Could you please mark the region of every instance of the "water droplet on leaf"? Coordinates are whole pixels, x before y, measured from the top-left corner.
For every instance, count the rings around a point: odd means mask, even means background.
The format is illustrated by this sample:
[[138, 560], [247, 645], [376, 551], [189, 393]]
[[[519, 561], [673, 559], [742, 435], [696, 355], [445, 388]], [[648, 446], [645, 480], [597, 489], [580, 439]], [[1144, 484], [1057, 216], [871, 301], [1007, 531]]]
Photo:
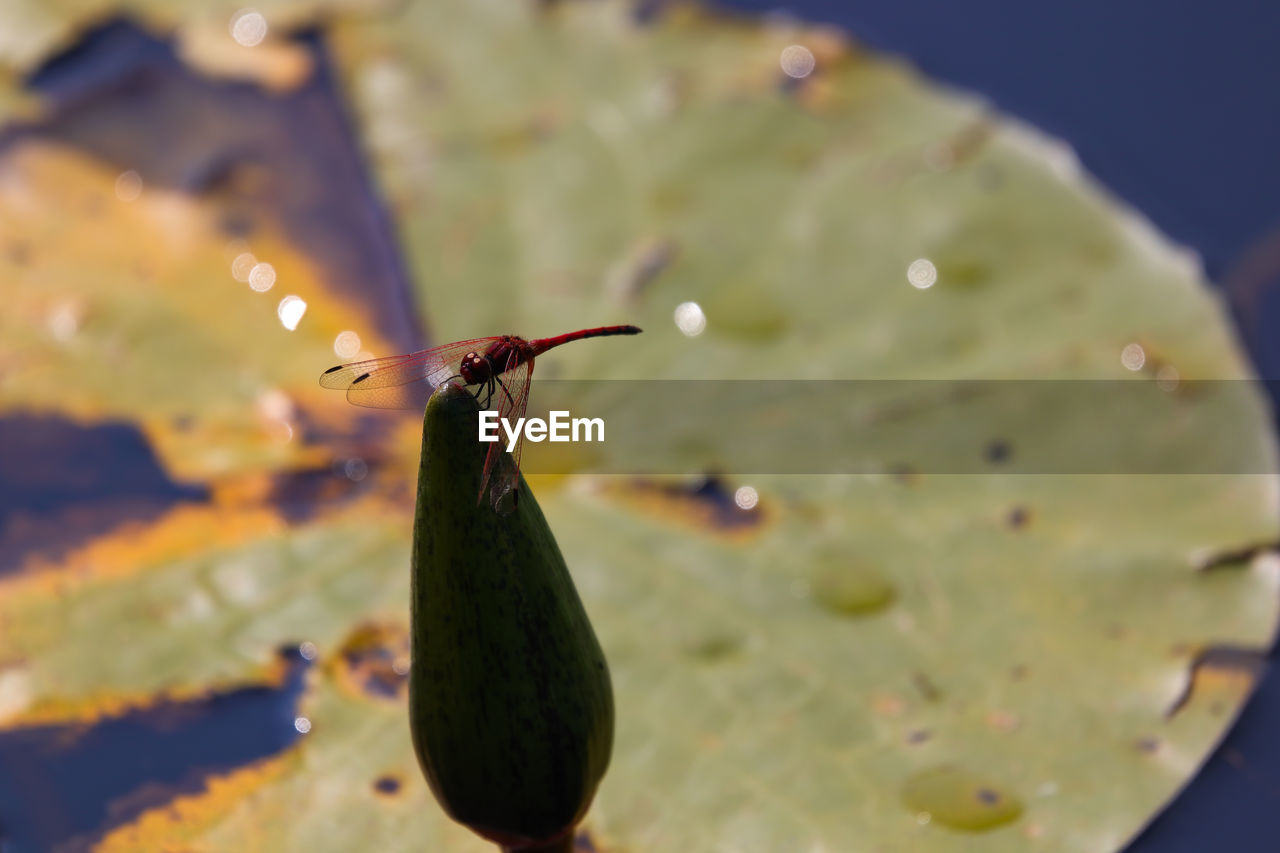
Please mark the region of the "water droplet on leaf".
[[815, 600], [828, 610], [843, 616], [863, 616], [882, 610], [895, 599], [896, 591], [892, 583], [873, 567], [854, 559], [821, 565], [810, 579], [810, 591]]
[[1023, 810], [1022, 803], [1012, 794], [986, 779], [954, 765], [943, 765], [920, 771], [908, 779], [903, 790], [903, 802], [912, 813], [930, 815], [933, 822], [955, 829], [974, 831], [984, 831], [1012, 822], [1020, 816]]

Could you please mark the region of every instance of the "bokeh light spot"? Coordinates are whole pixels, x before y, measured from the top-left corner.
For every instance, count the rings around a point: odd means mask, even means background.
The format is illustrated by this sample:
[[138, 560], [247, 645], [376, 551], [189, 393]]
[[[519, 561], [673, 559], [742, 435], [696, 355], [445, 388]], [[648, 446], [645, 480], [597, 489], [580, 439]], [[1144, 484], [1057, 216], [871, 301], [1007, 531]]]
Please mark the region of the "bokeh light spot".
[[293, 402], [283, 390], [273, 388], [261, 392], [257, 398], [258, 411], [266, 420], [286, 420], [292, 417], [294, 410]]
[[127, 170], [118, 176], [115, 183], [115, 194], [120, 201], [131, 202], [139, 198], [143, 189], [143, 182], [139, 173], [133, 170]]
[[290, 331], [295, 330], [307, 309], [307, 302], [295, 295], [290, 295], [282, 299], [278, 306], [278, 316], [283, 326]]
[[276, 282], [276, 271], [271, 264], [263, 262], [254, 265], [249, 272], [248, 277], [249, 286], [256, 292], [265, 292], [270, 290]]
[[240, 45], [250, 47], [259, 45], [266, 37], [268, 30], [267, 20], [258, 10], [245, 8], [235, 13], [232, 17], [229, 28], [232, 38]]
[[674, 321], [678, 329], [685, 335], [689, 337], [694, 337], [699, 335], [705, 330], [707, 323], [704, 312], [696, 302], [685, 302], [678, 305], [674, 312]]
[[75, 303], [67, 301], [56, 306], [48, 316], [48, 328], [51, 335], [60, 342], [66, 343], [72, 339], [78, 332], [81, 320], [81, 313]]
[[242, 252], [235, 256], [231, 263], [231, 270], [233, 278], [237, 281], [242, 282], [248, 282], [250, 274], [253, 269], [257, 264], [257, 260], [253, 254], [248, 252]]
[[790, 45], [782, 50], [780, 57], [780, 65], [784, 73], [795, 79], [802, 79], [810, 75], [816, 67], [816, 60], [812, 52], [807, 48], [801, 45]]
[[360, 352], [361, 344], [361, 340], [358, 334], [353, 331], [347, 330], [338, 334], [335, 339], [334, 346], [334, 351], [337, 356], [344, 359], [349, 359], [354, 357]]
[[1124, 367], [1131, 371], [1138, 371], [1142, 369], [1146, 362], [1146, 355], [1142, 346], [1137, 343], [1130, 343], [1122, 349], [1121, 358], [1121, 362]]
[[914, 261], [908, 266], [907, 273], [908, 282], [914, 287], [921, 290], [931, 288], [937, 281], [937, 269], [929, 259], [921, 258]]

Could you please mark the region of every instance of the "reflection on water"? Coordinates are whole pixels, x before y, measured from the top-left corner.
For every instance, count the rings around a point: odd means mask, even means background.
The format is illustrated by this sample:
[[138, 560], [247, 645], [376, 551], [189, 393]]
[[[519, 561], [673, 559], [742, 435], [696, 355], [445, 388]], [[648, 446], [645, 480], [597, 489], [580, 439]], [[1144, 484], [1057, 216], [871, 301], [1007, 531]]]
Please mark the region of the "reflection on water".
[[248, 282], [251, 273], [256, 267], [258, 263], [256, 257], [251, 253], [247, 252], [243, 252], [235, 256], [231, 263], [231, 272], [234, 279], [239, 282]]
[[243, 9], [233, 14], [229, 27], [230, 34], [237, 43], [246, 47], [256, 46], [263, 42], [268, 32], [268, 24], [263, 14], [253, 9]]
[[63, 300], [49, 314], [47, 324], [51, 335], [58, 341], [62, 343], [67, 343], [74, 337], [79, 330], [84, 311], [83, 307], [78, 302], [71, 300]]
[[350, 502], [368, 490], [358, 482], [364, 477], [351, 477], [346, 471], [346, 461], [338, 460], [331, 466], [280, 472], [273, 476], [269, 502], [289, 523], [296, 524], [313, 519], [322, 511], [332, 509]]
[[1171, 365], [1166, 364], [1159, 367], [1156, 373], [1156, 382], [1158, 387], [1167, 392], [1171, 392], [1176, 391], [1180, 381], [1180, 374], [1178, 370]]
[[339, 679], [351, 690], [361, 695], [378, 699], [400, 702], [407, 699], [410, 650], [407, 626], [399, 623], [371, 623], [358, 626], [342, 641], [336, 666]]
[[[275, 294], [281, 325], [296, 329], [308, 310], [304, 299], [273, 291], [287, 271], [254, 254], [256, 233], [281, 234], [319, 269], [329, 290], [362, 307], [379, 338], [396, 351], [418, 350], [425, 344], [386, 213], [377, 198], [318, 35], [302, 34], [290, 46], [310, 59], [311, 77], [271, 91], [252, 84], [208, 77], [179, 61], [173, 42], [123, 20], [104, 24], [30, 76], [27, 87], [43, 103], [37, 118], [0, 128], [0, 160], [31, 140], [69, 147], [108, 165], [116, 176], [110, 205], [133, 203], [154, 189], [200, 195], [227, 237], [226, 269], [238, 286]], [[15, 852], [86, 848], [105, 831], [182, 794], [200, 792], [207, 778], [279, 753], [324, 722], [298, 713], [304, 672], [319, 651], [308, 641], [288, 654], [282, 683], [221, 692], [191, 701], [166, 701], [90, 724], [25, 726], [0, 732], [0, 849]], [[142, 426], [125, 423], [82, 424], [44, 414], [10, 413], [0, 419], [0, 575], [36, 562], [52, 563], [126, 524], [152, 522], [182, 503], [200, 503], [214, 513], [209, 487], [175, 482], [162, 467]], [[377, 461], [346, 452], [332, 464], [275, 475], [263, 501], [289, 521], [308, 519], [323, 506], [344, 503], [372, 486]], [[282, 391], [268, 390], [256, 400], [257, 413], [280, 438], [322, 446], [338, 439], [332, 427], [311, 421]], [[58, 344], [75, 346], [83, 324], [101, 319], [86, 302], [51, 300], [41, 321]], [[246, 48], [268, 49], [268, 20], [248, 8], [227, 19], [231, 38]], [[31, 247], [17, 242], [4, 248], [14, 265], [34, 264]], [[339, 342], [359, 356], [363, 342], [353, 332]], [[365, 430], [374, 440], [384, 427], [376, 424]], [[193, 414], [175, 417], [176, 424], [193, 423]], [[69, 645], [93, 640], [67, 635]]]
[[800, 79], [807, 77], [813, 72], [816, 66], [816, 60], [812, 52], [807, 48], [801, 45], [791, 45], [783, 49], [780, 56], [780, 65], [784, 73], [791, 78]]
[[336, 336], [333, 349], [335, 353], [339, 358], [346, 359], [352, 359], [356, 357], [360, 351], [362, 342], [359, 334], [354, 331], [347, 330], [340, 333]]
[[293, 649], [280, 652], [289, 670], [279, 686], [254, 686], [218, 693], [193, 701], [162, 701], [151, 707], [85, 725], [53, 725], [19, 728], [0, 732], [0, 818], [4, 834], [0, 844], [7, 853], [32, 853], [56, 849], [87, 849], [94, 837], [180, 795], [201, 792], [209, 775], [225, 773], [287, 749], [305, 730], [296, 711], [308, 663]]
[[637, 509], [668, 517], [710, 533], [733, 533], [749, 531], [763, 522], [765, 515], [760, 511], [758, 491], [750, 485], [733, 489], [718, 475], [709, 475], [692, 481], [662, 479], [634, 478], [616, 492], [618, 498], [633, 504]]
[[174, 483], [160, 465], [145, 435], [132, 424], [111, 422], [87, 427], [53, 415], [12, 414], [0, 418], [0, 472], [4, 472], [0, 495], [0, 575], [17, 569], [30, 559], [53, 560], [124, 522], [155, 519], [179, 502], [207, 501], [209, 492], [204, 487]]
[[689, 337], [695, 337], [701, 334], [705, 330], [707, 323], [705, 315], [700, 305], [695, 302], [685, 302], [678, 305], [674, 312], [674, 321], [678, 329], [685, 335]]
[[[202, 194], [216, 205], [228, 237], [237, 239], [237, 253], [228, 259], [234, 277], [264, 291], [277, 282], [268, 264], [250, 279], [262, 260], [249, 253], [252, 234], [263, 225], [279, 230], [322, 271], [328, 289], [362, 307], [393, 351], [415, 351], [424, 345], [417, 311], [387, 215], [376, 195], [318, 34], [299, 35], [295, 46], [309, 55], [316, 72], [291, 90], [276, 92], [204, 76], [179, 60], [172, 40], [151, 35], [130, 21], [119, 20], [90, 31], [77, 46], [46, 63], [27, 83], [47, 106], [40, 119], [0, 129], [0, 158], [23, 140], [38, 139], [70, 146], [121, 168], [118, 191], [122, 198], [149, 185]], [[267, 21], [255, 10], [242, 10], [231, 21], [233, 37], [265, 38]]]
[[283, 298], [278, 306], [277, 312], [281, 323], [287, 329], [291, 331], [295, 330], [307, 310], [307, 302], [296, 295], [290, 295]]
[[118, 199], [123, 202], [131, 202], [137, 200], [141, 195], [143, 188], [143, 182], [138, 172], [131, 169], [120, 174], [115, 183], [115, 193]]
[[1142, 346], [1137, 343], [1130, 343], [1123, 348], [1121, 355], [1121, 362], [1124, 367], [1131, 371], [1138, 371], [1142, 369], [1146, 362], [1146, 354]]
[[268, 291], [273, 287], [276, 281], [276, 271], [270, 263], [258, 262], [253, 265], [249, 271], [247, 278], [250, 288], [255, 291], [260, 293]]
[[364, 479], [368, 472], [368, 467], [362, 458], [357, 457], [346, 460], [343, 464], [343, 470], [348, 479], [354, 482], [358, 482]]
[[912, 286], [918, 289], [927, 289], [931, 287], [937, 282], [938, 276], [936, 267], [929, 259], [921, 258], [914, 260], [907, 268], [907, 279]]

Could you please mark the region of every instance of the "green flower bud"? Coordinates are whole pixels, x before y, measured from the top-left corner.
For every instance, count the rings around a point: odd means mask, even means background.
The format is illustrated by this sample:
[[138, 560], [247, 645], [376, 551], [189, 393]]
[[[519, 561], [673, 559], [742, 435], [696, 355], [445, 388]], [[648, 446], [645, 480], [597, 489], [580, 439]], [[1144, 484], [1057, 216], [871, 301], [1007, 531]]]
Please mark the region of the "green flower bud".
[[[433, 793], [449, 815], [486, 838], [513, 849], [538, 847], [571, 839], [574, 827], [584, 816], [609, 763], [615, 713], [607, 665], [559, 549], [535, 498], [521, 478], [519, 506], [504, 516], [477, 498], [487, 445], [478, 440], [478, 406], [468, 393], [450, 385], [433, 395], [426, 408], [415, 520], [412, 577], [412, 661], [410, 677], [410, 723], [416, 753]], [[512, 464], [505, 453], [498, 464]]]

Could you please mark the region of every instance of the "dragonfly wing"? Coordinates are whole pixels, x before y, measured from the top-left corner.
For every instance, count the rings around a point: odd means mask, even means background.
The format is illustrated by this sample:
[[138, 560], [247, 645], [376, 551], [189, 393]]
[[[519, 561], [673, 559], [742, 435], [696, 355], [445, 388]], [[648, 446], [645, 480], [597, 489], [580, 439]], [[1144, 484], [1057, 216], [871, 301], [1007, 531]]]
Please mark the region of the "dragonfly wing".
[[[491, 447], [486, 459], [480, 499], [487, 488], [492, 506], [501, 513], [506, 506], [508, 512], [512, 504], [503, 503], [503, 499], [517, 488], [519, 480], [519, 462], [523, 444], [523, 429], [511, 453], [511, 458], [503, 463], [498, 462], [500, 455], [507, 448], [499, 442]], [[507, 363], [511, 366], [498, 375], [499, 383], [495, 392], [499, 417], [514, 425], [524, 416], [528, 399], [528, 391], [533, 364], [531, 360], [514, 366], [517, 356], [514, 352]]]
[[484, 352], [494, 338], [483, 338], [451, 343], [414, 353], [360, 361], [331, 368], [319, 378], [323, 387], [346, 391], [348, 401], [359, 406], [387, 409], [421, 409], [437, 387], [457, 374], [463, 356], [472, 351]]
[[[533, 361], [529, 360], [513, 371], [512, 381], [504, 381], [511, 396], [509, 400], [504, 394], [504, 402], [512, 404], [512, 422], [518, 419], [524, 418], [526, 414], [533, 367]], [[523, 430], [512, 454], [512, 466], [511, 485], [513, 489], [518, 484], [519, 469], [523, 444]]]
[[350, 404], [367, 408], [422, 411], [439, 384], [425, 381], [413, 381], [397, 386], [363, 388], [359, 386], [353, 386], [347, 390], [346, 397]]

